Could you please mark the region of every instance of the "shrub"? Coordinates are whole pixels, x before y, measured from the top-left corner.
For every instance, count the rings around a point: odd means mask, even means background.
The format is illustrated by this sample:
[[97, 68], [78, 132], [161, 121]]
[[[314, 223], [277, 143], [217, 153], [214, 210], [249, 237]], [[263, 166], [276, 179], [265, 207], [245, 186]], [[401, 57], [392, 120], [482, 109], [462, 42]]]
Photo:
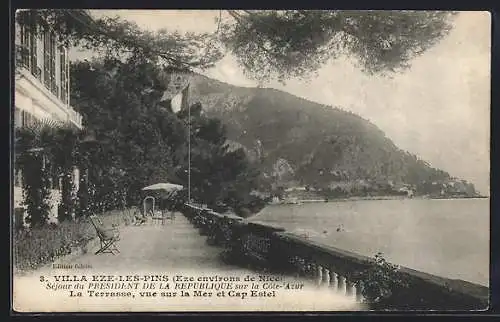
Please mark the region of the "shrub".
[[[89, 241], [96, 237], [94, 229], [89, 221], [84, 219], [74, 221], [65, 221], [59, 224], [51, 224], [40, 227], [35, 227], [31, 229], [15, 231], [13, 233], [13, 247], [15, 268], [20, 271], [33, 270], [52, 262], [59, 257], [70, 254], [74, 247], [82, 247], [84, 250]], [[101, 220], [104, 225], [124, 225], [129, 219], [121, 210], [112, 210], [100, 216]]]
[[393, 294], [395, 289], [400, 288], [405, 288], [409, 287], [409, 282], [399, 271], [399, 267], [388, 262], [386, 260], [381, 252], [378, 252], [374, 257], [373, 263], [365, 270], [355, 274], [353, 277], [361, 283], [363, 289], [362, 294], [366, 302], [376, 307], [380, 305], [384, 307], [383, 303], [387, 302]]
[[38, 268], [44, 264], [52, 262], [57, 258], [71, 253], [72, 247], [79, 246], [84, 246], [92, 237], [90, 227], [86, 224], [79, 222], [64, 222], [58, 225], [52, 224], [27, 230], [22, 230], [14, 232], [13, 240], [14, 254], [14, 260], [16, 268], [23, 271]]

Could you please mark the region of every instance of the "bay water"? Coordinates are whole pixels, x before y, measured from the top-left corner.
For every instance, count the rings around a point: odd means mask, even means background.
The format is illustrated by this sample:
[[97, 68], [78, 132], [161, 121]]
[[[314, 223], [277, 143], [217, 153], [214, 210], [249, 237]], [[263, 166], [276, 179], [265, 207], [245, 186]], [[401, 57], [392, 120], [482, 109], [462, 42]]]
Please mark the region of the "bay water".
[[299, 204], [269, 205], [249, 220], [265, 222], [285, 228], [287, 231], [321, 243], [367, 256], [373, 257], [377, 252], [382, 252], [385, 259], [393, 263], [440, 276], [468, 281], [486, 286], [489, 284], [489, 250], [490, 230], [489, 199], [399, 199], [395, 200], [368, 200], [321, 202], [306, 202]]

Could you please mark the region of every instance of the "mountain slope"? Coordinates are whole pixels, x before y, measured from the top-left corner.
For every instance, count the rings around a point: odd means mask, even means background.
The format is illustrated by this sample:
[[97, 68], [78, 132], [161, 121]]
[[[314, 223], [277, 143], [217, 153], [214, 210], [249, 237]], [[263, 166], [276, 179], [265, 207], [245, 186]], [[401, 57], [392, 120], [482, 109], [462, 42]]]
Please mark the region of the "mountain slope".
[[205, 114], [220, 118], [227, 127], [228, 138], [244, 146], [247, 152], [260, 166], [268, 178], [273, 178], [279, 185], [290, 186], [298, 184], [325, 187], [336, 182], [390, 182], [401, 184], [417, 185], [432, 181], [448, 181], [450, 177], [448, 173], [431, 167], [417, 157], [400, 149], [375, 125], [355, 114], [336, 108], [312, 102], [275, 89], [239, 87], [227, 84], [196, 74], [192, 79], [190, 90], [190, 101], [201, 101]]

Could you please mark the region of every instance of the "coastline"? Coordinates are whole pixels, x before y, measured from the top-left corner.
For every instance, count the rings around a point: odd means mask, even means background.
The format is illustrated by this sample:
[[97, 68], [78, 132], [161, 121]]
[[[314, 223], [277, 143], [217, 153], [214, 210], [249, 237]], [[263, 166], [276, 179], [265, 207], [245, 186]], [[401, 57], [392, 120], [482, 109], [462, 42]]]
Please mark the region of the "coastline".
[[489, 199], [489, 196], [482, 196], [460, 197], [445, 196], [443, 197], [419, 196], [412, 197], [400, 196], [360, 196], [354, 197], [322, 199], [307, 199], [292, 201], [271, 202], [267, 205], [296, 205], [304, 203], [324, 203], [337, 202], [360, 201], [364, 201], [387, 200], [427, 200], [431, 199], [440, 200], [449, 200], [472, 199]]

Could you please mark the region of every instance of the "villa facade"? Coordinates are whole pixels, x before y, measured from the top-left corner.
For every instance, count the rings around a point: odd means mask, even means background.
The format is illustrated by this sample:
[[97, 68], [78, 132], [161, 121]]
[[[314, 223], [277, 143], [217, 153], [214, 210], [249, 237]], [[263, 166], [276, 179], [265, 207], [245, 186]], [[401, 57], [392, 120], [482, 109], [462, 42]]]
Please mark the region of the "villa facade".
[[[35, 23], [20, 24], [16, 22], [16, 32], [15, 41], [17, 50], [15, 78], [15, 93], [13, 111], [14, 128], [32, 126], [35, 121], [50, 120], [69, 123], [78, 129], [82, 129], [82, 116], [70, 106], [70, 73], [68, 53], [68, 48], [60, 43], [52, 30], [45, 30]], [[14, 172], [14, 206], [16, 213], [22, 212], [22, 175], [19, 169]], [[56, 177], [52, 182], [52, 213], [57, 215], [57, 208], [60, 198], [60, 180]], [[75, 167], [73, 182], [78, 183], [78, 171]]]

